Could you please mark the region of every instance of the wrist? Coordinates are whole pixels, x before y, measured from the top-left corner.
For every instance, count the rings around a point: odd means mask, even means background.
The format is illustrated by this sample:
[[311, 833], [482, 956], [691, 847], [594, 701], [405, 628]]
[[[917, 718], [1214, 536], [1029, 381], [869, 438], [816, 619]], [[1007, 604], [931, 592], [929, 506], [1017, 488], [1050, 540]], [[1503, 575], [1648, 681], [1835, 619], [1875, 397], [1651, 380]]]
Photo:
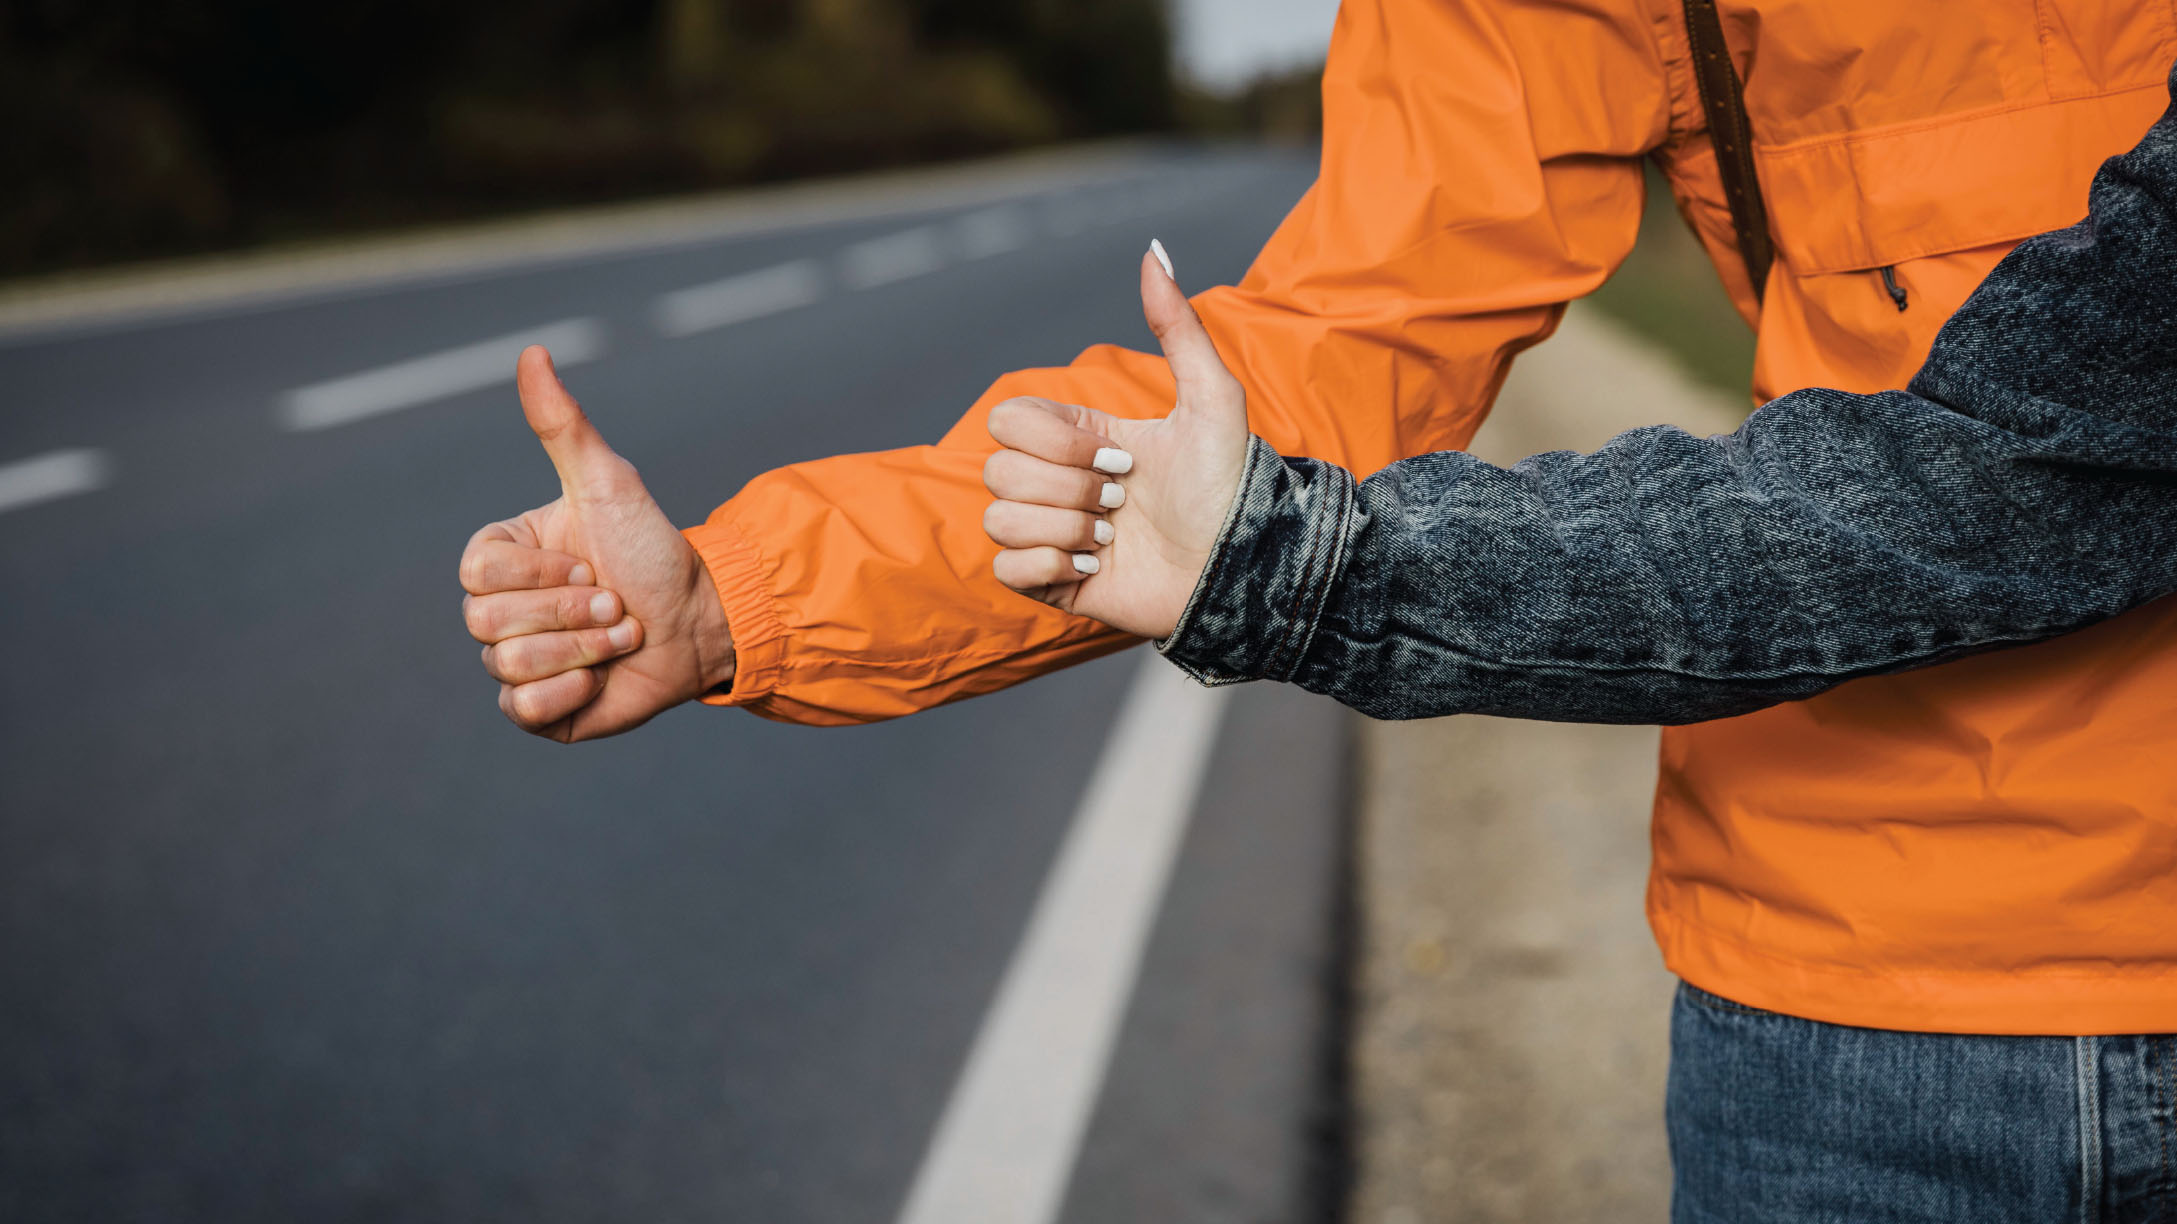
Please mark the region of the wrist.
[[1173, 632], [1156, 643], [1159, 650], [1195, 678], [1209, 684], [1254, 679], [1291, 680], [1308, 654], [1317, 627], [1344, 575], [1357, 508], [1357, 487], [1350, 474], [1332, 465], [1306, 460], [1285, 460], [1259, 438], [1252, 440], [1235, 499]]
[[696, 660], [696, 695], [700, 696], [730, 687], [736, 674], [737, 656], [730, 625], [708, 567], [699, 563], [696, 567], [697, 579], [691, 592], [694, 613], [692, 638]]

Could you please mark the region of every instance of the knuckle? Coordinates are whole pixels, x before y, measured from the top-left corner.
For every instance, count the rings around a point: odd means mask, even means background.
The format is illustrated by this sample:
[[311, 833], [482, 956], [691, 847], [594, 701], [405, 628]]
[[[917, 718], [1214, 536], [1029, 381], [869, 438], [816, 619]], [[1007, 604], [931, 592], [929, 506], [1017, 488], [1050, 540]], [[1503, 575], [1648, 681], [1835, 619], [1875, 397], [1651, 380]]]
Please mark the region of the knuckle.
[[992, 406], [986, 426], [993, 439], [1003, 444], [1009, 444], [1018, 433], [1033, 410], [1031, 404], [1023, 397], [1011, 397]]
[[593, 466], [594, 472], [606, 481], [609, 487], [634, 492], [646, 492], [639, 470], [632, 461], [616, 453], [609, 453], [596, 461]]
[[572, 406], [572, 410], [563, 414], [558, 418], [541, 425], [532, 425], [537, 437], [543, 443], [554, 443], [567, 436], [582, 419], [581, 409]]
[[590, 624], [592, 619], [589, 613], [589, 596], [582, 589], [568, 588], [560, 591], [555, 595], [554, 608], [555, 623], [564, 627], [578, 627]]
[[462, 603], [463, 620], [466, 627], [476, 640], [488, 644], [494, 640], [495, 619], [487, 602], [472, 594], [464, 596]]
[[1049, 415], [1056, 407], [1052, 401], [1039, 396], [1023, 395], [1010, 397], [993, 406], [988, 419], [987, 427], [995, 439], [1005, 444], [1012, 444], [1026, 432], [1034, 429], [1036, 421]]

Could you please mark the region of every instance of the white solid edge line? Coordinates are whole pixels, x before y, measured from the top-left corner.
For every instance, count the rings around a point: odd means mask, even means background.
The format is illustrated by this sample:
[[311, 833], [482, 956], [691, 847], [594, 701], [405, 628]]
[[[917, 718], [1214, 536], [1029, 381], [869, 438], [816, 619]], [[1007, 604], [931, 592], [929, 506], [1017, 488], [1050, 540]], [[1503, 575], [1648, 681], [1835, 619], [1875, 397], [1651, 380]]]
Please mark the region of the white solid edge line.
[[551, 350], [556, 365], [563, 367], [595, 359], [606, 353], [608, 331], [602, 320], [586, 317], [559, 321], [294, 389], [282, 396], [277, 415], [281, 427], [294, 431], [322, 430], [513, 380], [516, 357], [527, 345], [542, 344]]
[[103, 488], [111, 482], [112, 464], [108, 452], [87, 448], [73, 448], [53, 451], [26, 459], [0, 465], [0, 513]]
[[897, 1224], [1049, 1224], [1058, 1212], [1207, 763], [1226, 694], [1196, 685], [1159, 656], [1145, 658], [1101, 754], [1079, 808], [949, 1100], [899, 1215]]
[[665, 293], [654, 302], [651, 313], [653, 324], [662, 335], [678, 338], [814, 304], [823, 297], [824, 281], [821, 265], [815, 259], [801, 259]]

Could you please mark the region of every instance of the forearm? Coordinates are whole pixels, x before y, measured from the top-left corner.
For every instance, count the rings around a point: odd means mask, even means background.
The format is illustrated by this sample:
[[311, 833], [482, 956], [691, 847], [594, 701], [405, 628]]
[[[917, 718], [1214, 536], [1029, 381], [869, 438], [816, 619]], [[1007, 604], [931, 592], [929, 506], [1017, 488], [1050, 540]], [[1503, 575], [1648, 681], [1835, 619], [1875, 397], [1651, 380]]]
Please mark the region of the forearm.
[[[1416, 4], [1350, 0], [1342, 7], [1325, 77], [1326, 132], [1320, 177], [1237, 286], [1212, 289], [1195, 299], [1206, 328], [1246, 388], [1252, 428], [1280, 448], [1369, 472], [1416, 451], [1463, 444], [1482, 420], [1513, 356], [1548, 335], [1563, 301], [1599, 285], [1632, 246], [1643, 202], [1638, 158], [1663, 138], [1669, 99], [1642, 16], [1627, 7], [1517, 12], [1489, 3]], [[1006, 376], [934, 447], [817, 461], [761, 475], [689, 534], [707, 561], [733, 626], [739, 671], [730, 690], [708, 699], [799, 722], [868, 722], [1005, 686], [1131, 640], [1013, 595], [991, 576], [992, 547], [981, 531], [981, 462], [997, 447], [986, 430], [988, 408], [1010, 395], [1033, 395], [1134, 419], [1163, 416], [1173, 406], [1174, 384], [1159, 358], [1098, 345], [1065, 367]], [[1470, 180], [1477, 162], [1520, 191], [1445, 187]], [[1617, 83], [1607, 104], [1576, 83], [1599, 73]], [[1583, 72], [1563, 70], [1569, 48], [1583, 57]], [[1453, 58], [1465, 65], [1456, 80], [1436, 70]], [[1536, 116], [1549, 116], [1549, 140], [1537, 142]]]
[[1812, 694], [1849, 679], [2057, 635], [2177, 590], [2177, 238], [2177, 135], [2166, 117], [2135, 152], [2110, 163], [2097, 180], [2088, 223], [2022, 244], [1947, 326], [1911, 391], [1859, 396], [1814, 389], [1772, 401], [1733, 436], [1701, 440], [1663, 427], [1630, 432], [1593, 455], [1543, 454], [1507, 471], [1454, 452], [1408, 459], [1357, 485], [1340, 470], [1256, 451], [1219, 548], [1167, 653], [1205, 679], [1286, 678], [1386, 718], [1474, 711], [1577, 721], [1679, 722], [1721, 717]]
[[983, 453], [947, 447], [918, 447], [814, 460], [765, 473], [686, 534], [706, 562], [730, 625], [738, 665], [730, 687], [705, 695], [710, 704], [740, 705], [773, 720], [815, 725], [876, 722], [989, 692], [1135, 642], [1098, 624], [1022, 600], [996, 583], [991, 573], [989, 540], [981, 533]]
[[[2161, 522], [2177, 516], [2177, 495], [2142, 481], [2127, 498], [2099, 503], [2111, 521], [2050, 525], [2033, 506], [2009, 503], [1972, 460], [1929, 484], [1893, 484], [1858, 495], [1855, 448], [1805, 437], [1807, 431], [1909, 434], [1900, 450], [1961, 449], [1998, 467], [2064, 460], [2043, 451], [2002, 452], [1938, 404], [1900, 393], [1862, 397], [1811, 391], [1778, 401], [1731, 439], [1698, 439], [1669, 428], [1635, 431], [1593, 455], [1545, 454], [1506, 471], [1454, 451], [1407, 460], [1360, 484], [1332, 465], [1280, 459], [1258, 442], [1228, 534], [1167, 652], [1201, 679], [1286, 679], [1383, 718], [1474, 712], [1569, 721], [1675, 723], [1722, 717], [1817, 693], [1846, 680], [2057, 635], [2177, 589], [2177, 552]], [[1902, 520], [1934, 524], [1924, 532], [1894, 530]]]

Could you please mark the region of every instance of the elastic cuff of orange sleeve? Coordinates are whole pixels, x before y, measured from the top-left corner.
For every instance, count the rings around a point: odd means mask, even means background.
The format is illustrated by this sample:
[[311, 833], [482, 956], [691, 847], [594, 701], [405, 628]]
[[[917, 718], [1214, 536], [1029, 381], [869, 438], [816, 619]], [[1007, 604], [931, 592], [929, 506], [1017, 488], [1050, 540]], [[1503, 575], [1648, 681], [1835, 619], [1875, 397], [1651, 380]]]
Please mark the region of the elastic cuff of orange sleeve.
[[683, 529], [682, 533], [705, 563], [721, 601], [735, 648], [735, 674], [730, 686], [705, 693], [698, 700], [719, 707], [743, 705], [767, 697], [775, 687], [784, 653], [785, 629], [776, 613], [760, 549], [735, 528], [725, 523], [706, 523]]

